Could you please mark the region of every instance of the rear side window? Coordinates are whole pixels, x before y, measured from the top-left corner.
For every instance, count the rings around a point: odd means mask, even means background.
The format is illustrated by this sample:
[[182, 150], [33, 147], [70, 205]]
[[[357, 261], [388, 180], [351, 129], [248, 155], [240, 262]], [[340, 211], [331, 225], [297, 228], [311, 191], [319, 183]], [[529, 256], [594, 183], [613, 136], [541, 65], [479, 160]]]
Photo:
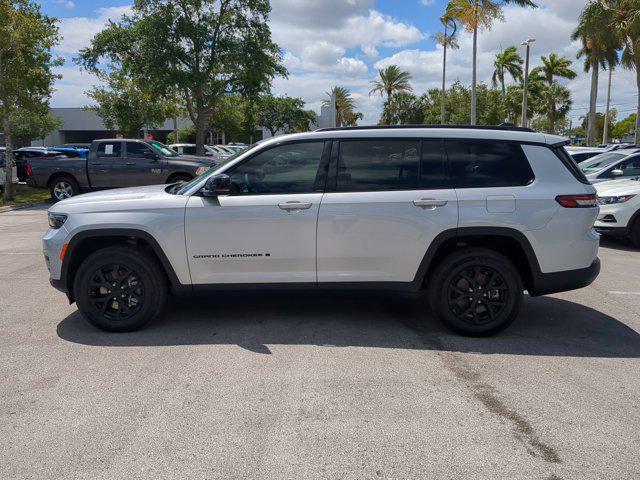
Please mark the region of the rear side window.
[[475, 188], [521, 186], [530, 184], [534, 179], [534, 175], [520, 144], [507, 142], [459, 139], [459, 140], [446, 140], [446, 149], [450, 166], [451, 181], [454, 188]]
[[340, 141], [338, 162], [337, 191], [377, 191], [414, 189], [419, 187], [420, 144], [419, 140], [352, 140], [354, 141]]
[[103, 142], [98, 144], [96, 152], [97, 156], [102, 157], [117, 157], [121, 155], [121, 142]]

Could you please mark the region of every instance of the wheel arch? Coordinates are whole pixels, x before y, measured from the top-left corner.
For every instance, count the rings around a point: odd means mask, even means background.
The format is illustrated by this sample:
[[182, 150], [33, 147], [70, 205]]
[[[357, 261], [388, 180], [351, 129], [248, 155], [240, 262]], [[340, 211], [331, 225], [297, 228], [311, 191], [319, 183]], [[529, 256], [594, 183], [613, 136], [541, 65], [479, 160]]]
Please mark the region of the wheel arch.
[[184, 172], [180, 171], [178, 172], [174, 172], [170, 174], [167, 178], [165, 183], [173, 183], [175, 178], [180, 177], [188, 177], [193, 180], [194, 176], [190, 173], [185, 171]]
[[71, 301], [73, 301], [73, 282], [77, 271], [83, 260], [93, 253], [105, 247], [117, 245], [132, 245], [145, 250], [157, 260], [161, 269], [165, 273], [167, 280], [173, 291], [189, 289], [190, 287], [180, 283], [173, 267], [156, 239], [149, 233], [143, 230], [126, 228], [108, 228], [82, 231], [74, 235], [68, 243], [61, 269], [61, 280]]
[[46, 186], [47, 188], [51, 188], [51, 186], [56, 179], [63, 177], [67, 177], [75, 181], [77, 183], [76, 184], [80, 185], [76, 176], [71, 173], [70, 173], [63, 171], [59, 171], [61, 172], [56, 172], [50, 175], [48, 179], [47, 180]]
[[462, 227], [441, 232], [432, 242], [424, 255], [413, 282], [419, 288], [424, 288], [433, 270], [442, 258], [457, 249], [470, 246], [487, 248], [507, 257], [516, 267], [521, 274], [523, 283], [527, 289], [532, 286], [534, 273], [539, 272], [540, 268], [535, 252], [526, 236], [521, 232], [515, 229], [503, 227]]

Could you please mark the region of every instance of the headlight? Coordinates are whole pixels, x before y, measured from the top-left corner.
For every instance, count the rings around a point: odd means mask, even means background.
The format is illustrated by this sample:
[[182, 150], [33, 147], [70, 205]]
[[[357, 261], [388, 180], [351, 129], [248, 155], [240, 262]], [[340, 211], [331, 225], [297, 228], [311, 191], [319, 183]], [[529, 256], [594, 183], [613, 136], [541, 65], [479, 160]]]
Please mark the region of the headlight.
[[49, 212], [48, 215], [48, 220], [49, 226], [53, 229], [57, 229], [61, 228], [67, 219], [67, 215], [63, 214], [53, 213]]
[[604, 205], [617, 204], [624, 203], [636, 196], [634, 195], [628, 195], [624, 196], [612, 196], [598, 197], [598, 205]]

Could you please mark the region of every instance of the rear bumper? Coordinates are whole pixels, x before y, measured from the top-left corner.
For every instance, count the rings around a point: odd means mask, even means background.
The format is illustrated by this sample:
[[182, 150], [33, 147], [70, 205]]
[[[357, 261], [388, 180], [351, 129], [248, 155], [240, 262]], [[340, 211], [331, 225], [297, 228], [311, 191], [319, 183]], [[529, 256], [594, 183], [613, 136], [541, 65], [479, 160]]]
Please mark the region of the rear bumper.
[[599, 258], [596, 258], [592, 264], [588, 267], [581, 269], [550, 273], [533, 272], [532, 286], [529, 290], [530, 296], [537, 296], [573, 290], [585, 287], [591, 284], [599, 274], [601, 266]]

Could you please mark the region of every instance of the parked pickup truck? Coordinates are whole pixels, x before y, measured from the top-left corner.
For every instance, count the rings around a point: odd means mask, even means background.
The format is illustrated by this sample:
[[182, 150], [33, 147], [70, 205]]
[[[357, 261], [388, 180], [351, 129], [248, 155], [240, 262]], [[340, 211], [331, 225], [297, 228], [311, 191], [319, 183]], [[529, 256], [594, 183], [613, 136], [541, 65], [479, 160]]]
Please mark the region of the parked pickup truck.
[[70, 158], [62, 157], [30, 159], [27, 171], [27, 184], [34, 188], [48, 188], [54, 201], [62, 200], [79, 194], [85, 191], [113, 188], [184, 182], [189, 180], [218, 162], [214, 159], [185, 155], [181, 155], [157, 141], [148, 141], [124, 139], [103, 139], [92, 141], [87, 158]]

